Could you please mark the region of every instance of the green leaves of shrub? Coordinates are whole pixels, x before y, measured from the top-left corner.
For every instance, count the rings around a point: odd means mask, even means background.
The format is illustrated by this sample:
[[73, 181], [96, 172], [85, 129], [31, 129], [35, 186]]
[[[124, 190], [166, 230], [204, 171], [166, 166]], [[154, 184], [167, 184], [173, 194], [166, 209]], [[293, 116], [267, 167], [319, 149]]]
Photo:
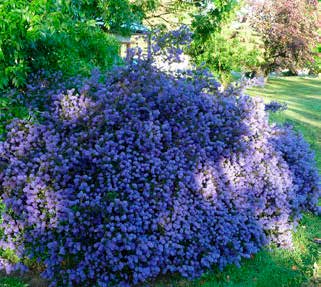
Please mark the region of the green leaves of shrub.
[[[68, 76], [80, 74], [88, 74], [95, 67], [105, 70], [111, 67], [118, 59], [118, 43], [113, 37], [104, 32], [96, 25], [95, 18], [86, 18], [90, 13], [89, 6], [79, 6], [73, 5], [73, 1], [17, 0], [0, 1], [0, 89], [9, 86], [21, 87], [25, 84], [28, 74], [39, 69], [52, 70], [60, 70]], [[97, 1], [79, 1], [83, 4]], [[76, 9], [89, 9], [88, 12]]]
[[232, 79], [232, 71], [239, 72], [251, 72], [253, 71], [258, 72], [261, 66], [264, 62], [264, 53], [263, 44], [259, 36], [258, 36], [253, 33], [248, 25], [242, 23], [237, 28], [230, 24], [223, 25], [222, 30], [219, 32], [212, 34], [206, 42], [207, 48], [200, 54], [195, 57], [196, 63], [205, 63], [213, 72], [224, 84], [228, 84]]
[[5, 128], [7, 124], [11, 121], [12, 118], [25, 118], [29, 115], [27, 108], [24, 107], [18, 104], [16, 104], [10, 99], [6, 97], [0, 97], [0, 138], [1, 140], [1, 135], [5, 132]]

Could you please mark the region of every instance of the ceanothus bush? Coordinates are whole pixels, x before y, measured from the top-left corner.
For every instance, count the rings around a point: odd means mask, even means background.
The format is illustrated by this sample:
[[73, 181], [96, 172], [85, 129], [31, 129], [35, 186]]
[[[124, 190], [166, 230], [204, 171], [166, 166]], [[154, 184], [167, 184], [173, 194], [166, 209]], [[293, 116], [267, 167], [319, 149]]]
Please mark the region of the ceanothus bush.
[[271, 102], [265, 105], [265, 111], [273, 112], [273, 113], [281, 111], [283, 111], [287, 110], [287, 104], [285, 103], [280, 103], [276, 101], [271, 101]]
[[[129, 286], [140, 284], [161, 274], [177, 273], [189, 278], [195, 278], [214, 265], [220, 268], [232, 263], [239, 264], [241, 258], [246, 258], [271, 241], [283, 246], [291, 245], [291, 231], [304, 210], [315, 210], [320, 190], [313, 156], [303, 139], [287, 127], [269, 126], [263, 102], [231, 88], [222, 92], [219, 85], [207, 71], [194, 70], [173, 74], [160, 72], [149, 60], [137, 59], [126, 66], [116, 68], [105, 77], [96, 72], [75, 89], [48, 89], [49, 105], [38, 122], [14, 120], [8, 128], [6, 140], [0, 144], [0, 156], [5, 165], [0, 174], [2, 200], [6, 206], [1, 225], [4, 231], [0, 246], [14, 251], [21, 260], [19, 266], [3, 259], [0, 263], [8, 271], [22, 267], [25, 262], [39, 262], [44, 268], [43, 276], [49, 279], [52, 286]], [[30, 85], [30, 90], [37, 91], [37, 87]]]

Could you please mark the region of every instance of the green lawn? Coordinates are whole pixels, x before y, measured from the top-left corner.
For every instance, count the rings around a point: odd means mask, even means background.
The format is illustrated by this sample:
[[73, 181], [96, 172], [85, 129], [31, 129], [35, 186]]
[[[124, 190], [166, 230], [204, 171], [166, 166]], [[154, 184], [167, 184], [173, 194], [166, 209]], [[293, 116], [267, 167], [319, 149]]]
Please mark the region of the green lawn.
[[269, 102], [273, 100], [288, 104], [288, 109], [287, 111], [275, 114], [271, 117], [272, 121], [283, 122], [287, 121], [294, 125], [299, 130], [303, 133], [306, 139], [310, 143], [316, 154], [319, 169], [321, 172], [321, 79], [315, 78], [283, 77], [285, 78], [270, 79], [267, 86], [263, 88], [257, 88], [250, 91], [251, 95], [256, 95], [263, 96], [265, 101]]
[[[321, 237], [321, 218], [306, 213], [297, 231], [294, 235], [294, 250], [283, 250], [279, 249], [267, 250], [262, 251], [251, 259], [243, 261], [241, 268], [233, 266], [228, 267], [224, 272], [213, 271], [206, 274], [200, 279], [192, 282], [178, 278], [166, 278], [158, 281], [152, 285], [159, 287], [179, 286], [190, 287], [202, 286], [207, 287], [280, 287], [284, 286], [295, 287], [301, 287], [305, 286], [314, 287], [321, 286], [321, 246], [312, 242], [314, 237]], [[304, 135], [316, 152], [319, 170], [321, 171], [321, 79], [307, 79], [295, 77], [271, 79], [267, 85], [263, 88], [251, 89], [250, 94], [254, 96], [258, 95], [263, 96], [267, 102], [274, 100], [287, 103], [289, 108], [287, 111], [273, 115], [271, 120], [282, 122], [289, 121], [298, 129], [302, 131]], [[0, 287], [19, 287], [26, 286], [12, 278], [0, 278]], [[32, 283], [28, 287], [34, 287]]]

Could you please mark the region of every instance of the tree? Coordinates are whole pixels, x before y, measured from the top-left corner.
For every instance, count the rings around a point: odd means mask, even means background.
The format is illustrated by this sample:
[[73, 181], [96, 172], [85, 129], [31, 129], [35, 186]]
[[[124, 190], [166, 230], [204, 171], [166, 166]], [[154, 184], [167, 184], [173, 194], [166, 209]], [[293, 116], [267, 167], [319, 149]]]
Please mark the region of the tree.
[[273, 70], [288, 69], [295, 73], [299, 69], [304, 67], [313, 61], [313, 49], [317, 43], [318, 35], [318, 31], [320, 28], [320, 15], [318, 9], [318, 2], [313, 0], [269, 0], [257, 1], [251, 1], [250, 21], [252, 25], [261, 36], [263, 40], [265, 48], [265, 53], [264, 55], [265, 63], [262, 68], [266, 75]]
[[219, 79], [225, 86], [233, 80], [232, 71], [236, 72], [256, 74], [259, 70], [264, 60], [263, 57], [264, 52], [263, 48], [263, 44], [259, 36], [255, 35], [247, 23], [234, 23], [233, 24], [229, 23], [222, 26], [221, 31], [212, 34], [205, 43], [205, 47], [204, 52], [196, 56], [194, 59], [198, 64], [203, 64], [209, 68]]
[[259, 36], [253, 31], [248, 22], [244, 20], [246, 12], [244, 9], [243, 1], [224, 0], [220, 1], [208, 1], [206, 6], [200, 6], [199, 12], [194, 18], [192, 25], [194, 36], [190, 51], [189, 51], [194, 61], [198, 64], [202, 64], [208, 67], [224, 84], [228, 84], [232, 79], [232, 71], [245, 72], [257, 71], [262, 62], [263, 58], [262, 42]]
[[[125, 34], [129, 34], [131, 23], [141, 21], [147, 10], [152, 9], [157, 3], [153, 0], [136, 1], [122, 0], [66, 0], [62, 1], [48, 0], [0, 0], [0, 89], [9, 86], [22, 87], [26, 82], [28, 75], [42, 69], [48, 70], [61, 71], [68, 76], [83, 74], [88, 75], [93, 68], [97, 67], [103, 70], [109, 69], [118, 60], [118, 42], [105, 31]], [[99, 26], [98, 22], [105, 23]]]
[[[195, 35], [194, 37], [197, 45], [204, 44], [209, 37], [214, 33], [220, 31], [222, 24], [226, 23], [227, 20], [231, 19], [232, 14], [233, 15], [238, 4], [238, 0], [213, 0], [211, 1], [201, 1], [204, 2], [200, 6], [199, 13], [195, 15], [192, 25], [193, 30]], [[204, 46], [201, 45], [200, 50], [204, 49]]]

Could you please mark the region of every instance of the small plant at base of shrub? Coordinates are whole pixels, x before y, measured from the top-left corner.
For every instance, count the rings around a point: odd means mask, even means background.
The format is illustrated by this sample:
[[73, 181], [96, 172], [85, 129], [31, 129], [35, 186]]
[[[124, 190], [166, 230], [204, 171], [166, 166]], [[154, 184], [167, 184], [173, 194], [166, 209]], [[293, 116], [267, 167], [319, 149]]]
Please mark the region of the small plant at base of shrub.
[[274, 113], [275, 112], [283, 111], [287, 110], [287, 104], [285, 103], [280, 103], [276, 101], [271, 101], [271, 102], [265, 105], [265, 111], [269, 111]]
[[[2, 200], [6, 206], [2, 225], [4, 232], [0, 247], [14, 251], [24, 264], [27, 259], [42, 263], [45, 269], [42, 275], [50, 280], [52, 286], [129, 286], [138, 284], [162, 274], [177, 273], [189, 278], [195, 278], [214, 265], [223, 268], [228, 264], [239, 264], [242, 257], [247, 258], [269, 242], [284, 246], [291, 246], [291, 233], [302, 212], [307, 209], [315, 211], [320, 190], [312, 153], [302, 139], [288, 129], [269, 126], [263, 102], [245, 95], [232, 88], [220, 93], [220, 86], [207, 71], [193, 70], [175, 74], [163, 73], [148, 60], [137, 59], [124, 67], [116, 68], [101, 81], [102, 76], [96, 72], [80, 88], [55, 90], [50, 93], [49, 110], [42, 115], [42, 121], [35, 123], [19, 120], [13, 121], [8, 129], [6, 141], [0, 144], [0, 157], [7, 163], [0, 175]], [[15, 269], [21, 267], [2, 261], [3, 267]]]

